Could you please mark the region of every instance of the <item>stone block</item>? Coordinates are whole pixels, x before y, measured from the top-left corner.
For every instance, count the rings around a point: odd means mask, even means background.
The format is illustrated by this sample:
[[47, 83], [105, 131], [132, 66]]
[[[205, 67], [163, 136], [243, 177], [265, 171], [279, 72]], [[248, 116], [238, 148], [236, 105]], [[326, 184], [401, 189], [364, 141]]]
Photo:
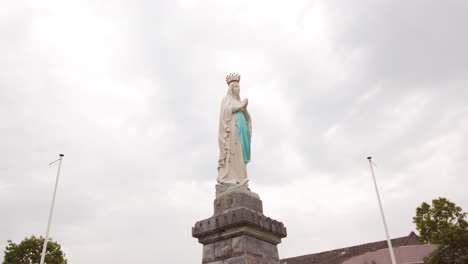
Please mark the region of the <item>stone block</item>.
[[271, 243], [246, 235], [236, 237], [232, 238], [232, 249], [234, 255], [239, 254], [249, 254], [263, 258], [266, 258], [272, 260], [279, 260], [278, 249], [277, 251], [277, 246]]
[[246, 191], [242, 192], [234, 191], [220, 196], [214, 200], [214, 214], [217, 215], [224, 213], [232, 209], [239, 207], [245, 207], [260, 213], [263, 213], [263, 209], [262, 202], [256, 194]]
[[245, 236], [244, 241], [244, 245], [246, 252], [247, 253], [261, 257], [262, 257], [263, 253], [263, 247], [264, 247], [263, 243], [267, 243], [260, 240], [249, 236]]
[[246, 255], [243, 256], [235, 257], [228, 259], [224, 260], [223, 264], [260, 264], [260, 260], [257, 257]]
[[215, 260], [215, 250], [214, 243], [209, 244], [203, 245], [203, 254], [202, 259], [203, 257], [202, 263], [207, 263], [211, 262]]
[[245, 242], [245, 236], [239, 236], [232, 238], [232, 244], [233, 254], [242, 254], [246, 252], [245, 245], [244, 240]]
[[203, 263], [206, 264], [223, 264], [223, 261], [213, 261], [215, 262]]
[[221, 240], [214, 243], [214, 249], [215, 257], [216, 259], [230, 257], [232, 256], [233, 249], [232, 248], [232, 239], [223, 239], [225, 240]]
[[280, 261], [278, 260], [264, 259], [260, 259], [259, 262], [259, 264], [280, 264]]
[[264, 241], [261, 241], [262, 245], [262, 256], [265, 258], [272, 259], [270, 260], [275, 260], [279, 261], [279, 256], [277, 246]]

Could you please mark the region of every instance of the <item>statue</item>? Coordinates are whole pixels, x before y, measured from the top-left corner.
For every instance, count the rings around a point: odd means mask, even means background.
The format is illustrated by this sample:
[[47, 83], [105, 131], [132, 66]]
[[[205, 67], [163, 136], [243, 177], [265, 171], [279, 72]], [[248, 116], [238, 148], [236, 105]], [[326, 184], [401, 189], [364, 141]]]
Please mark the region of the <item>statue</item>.
[[219, 130], [218, 139], [219, 147], [218, 174], [216, 188], [216, 198], [213, 202], [213, 215], [206, 219], [196, 222], [192, 229], [192, 236], [198, 239], [199, 243], [203, 244], [202, 263], [208, 264], [223, 263], [259, 263], [280, 264], [277, 246], [287, 234], [284, 224], [268, 217], [263, 214], [263, 203], [258, 194], [252, 192], [249, 188], [249, 181], [246, 167], [251, 158], [250, 152], [251, 136], [251, 118], [247, 109], [248, 99], [240, 100], [240, 74], [232, 73], [226, 76], [226, 80], [228, 87], [226, 96], [222, 99], [219, 121]]
[[248, 189], [248, 180], [246, 166], [250, 159], [250, 153], [251, 131], [252, 131], [250, 114], [247, 110], [248, 103], [248, 99], [241, 100], [239, 95], [240, 93], [240, 75], [236, 73], [232, 73], [226, 76], [226, 81], [228, 85], [228, 90], [226, 96], [222, 99], [219, 123], [219, 131], [218, 138], [219, 148], [218, 171], [216, 190], [217, 195], [233, 189]]

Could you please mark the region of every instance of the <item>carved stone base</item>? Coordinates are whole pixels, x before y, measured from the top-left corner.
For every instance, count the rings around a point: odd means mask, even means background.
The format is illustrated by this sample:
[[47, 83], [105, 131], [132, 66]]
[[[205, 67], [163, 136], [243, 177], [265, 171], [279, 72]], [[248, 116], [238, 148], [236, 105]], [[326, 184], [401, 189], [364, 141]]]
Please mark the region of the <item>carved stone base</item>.
[[192, 229], [192, 234], [203, 246], [203, 264], [279, 264], [279, 259], [277, 246], [286, 235], [286, 229], [282, 223], [263, 215], [262, 202], [257, 195], [249, 191], [233, 191], [218, 197], [214, 202], [214, 215], [207, 219], [197, 222]]

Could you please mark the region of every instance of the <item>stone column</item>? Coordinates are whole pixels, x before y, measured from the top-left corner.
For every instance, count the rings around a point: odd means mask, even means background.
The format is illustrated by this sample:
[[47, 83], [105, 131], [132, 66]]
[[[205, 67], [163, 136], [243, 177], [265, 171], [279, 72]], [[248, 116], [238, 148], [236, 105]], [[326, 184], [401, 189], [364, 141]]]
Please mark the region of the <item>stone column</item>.
[[268, 217], [263, 214], [262, 202], [257, 194], [246, 190], [237, 190], [221, 195], [214, 200], [214, 215], [207, 219], [197, 222], [192, 229], [192, 234], [203, 246], [203, 264], [280, 264], [277, 246], [287, 234], [286, 229], [282, 223]]

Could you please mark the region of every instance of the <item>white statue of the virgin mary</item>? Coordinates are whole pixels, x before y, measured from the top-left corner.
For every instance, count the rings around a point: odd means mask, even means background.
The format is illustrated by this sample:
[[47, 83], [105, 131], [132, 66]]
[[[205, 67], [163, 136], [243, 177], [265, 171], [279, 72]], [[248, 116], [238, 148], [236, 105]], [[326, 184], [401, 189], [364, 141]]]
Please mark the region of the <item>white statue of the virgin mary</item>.
[[247, 111], [248, 99], [241, 100], [239, 95], [240, 93], [240, 75], [236, 73], [232, 73], [226, 76], [226, 81], [228, 85], [228, 90], [226, 95], [222, 100], [219, 124], [219, 132], [218, 136], [219, 150], [217, 186], [216, 185], [217, 195], [231, 189], [243, 188], [248, 189], [248, 180], [246, 166], [250, 159], [250, 147], [252, 126], [251, 125], [251, 118], [249, 112]]

